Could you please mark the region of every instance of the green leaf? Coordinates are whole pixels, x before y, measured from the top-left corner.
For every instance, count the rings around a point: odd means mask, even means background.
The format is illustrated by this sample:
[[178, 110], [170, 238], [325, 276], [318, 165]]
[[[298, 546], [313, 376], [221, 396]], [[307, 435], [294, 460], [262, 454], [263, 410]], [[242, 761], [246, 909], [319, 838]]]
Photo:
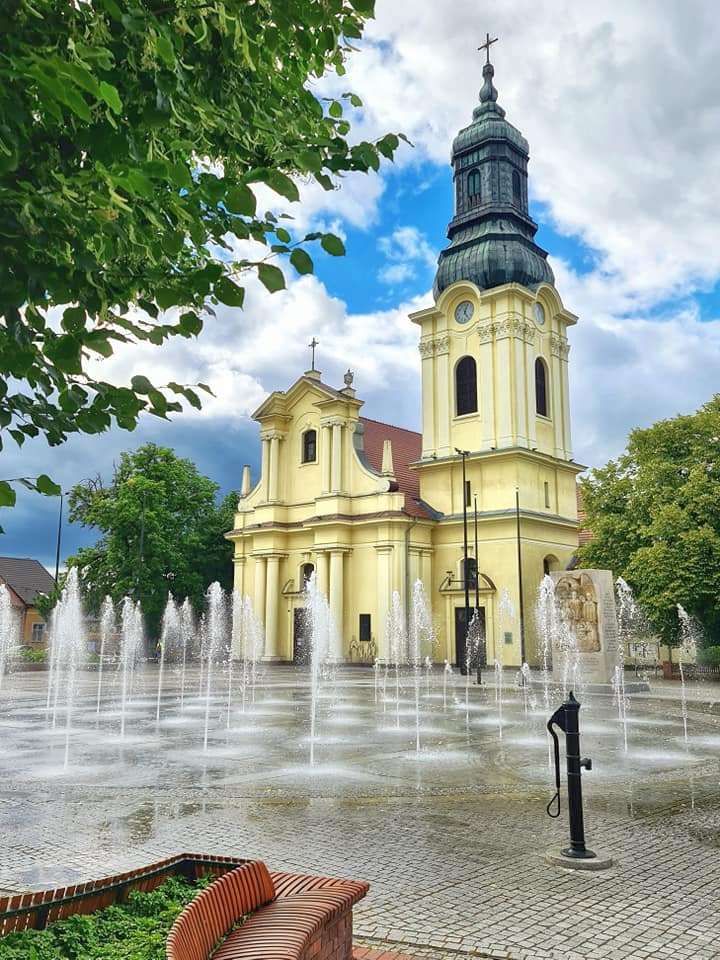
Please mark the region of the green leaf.
[[105, 81], [101, 81], [99, 89], [99, 93], [101, 98], [117, 116], [122, 112], [122, 103], [117, 88]]
[[284, 228], [278, 227], [275, 232], [277, 237], [281, 242], [285, 244], [290, 243], [291, 239], [290, 233]]
[[321, 240], [321, 246], [326, 252], [333, 256], [341, 256], [345, 255], [346, 250], [343, 242], [340, 238], [333, 234], [327, 233], [329, 234], [324, 234]]
[[335, 100], [330, 103], [329, 112], [330, 116], [334, 118], [341, 118], [343, 113], [342, 105], [339, 101]]
[[78, 374], [82, 372], [81, 359], [81, 343], [74, 335], [64, 334], [47, 343], [46, 352], [50, 358], [63, 373]]
[[270, 170], [265, 175], [263, 179], [266, 184], [277, 193], [291, 201], [299, 201], [299, 194], [297, 186], [292, 179], [279, 171], [275, 170]]
[[306, 251], [301, 248], [295, 248], [290, 256], [290, 262], [299, 274], [306, 274], [313, 273], [314, 269], [313, 261]]
[[83, 97], [75, 87], [68, 86], [66, 82], [59, 79], [58, 81], [59, 87], [57, 93], [58, 98], [68, 106], [78, 117], [87, 122], [91, 122], [91, 113], [87, 103]]
[[179, 293], [175, 289], [166, 287], [159, 287], [156, 291], [156, 296], [155, 298], [159, 307], [164, 310], [176, 305], [180, 300]]
[[214, 397], [215, 395], [211, 388], [207, 384], [199, 382], [195, 385], [206, 392], [210, 395]]
[[259, 264], [258, 269], [258, 274], [260, 280], [269, 292], [273, 293], [285, 288], [285, 279], [281, 270], [276, 266], [269, 264]]
[[379, 139], [376, 145], [379, 152], [388, 159], [392, 159], [394, 152], [399, 145], [399, 137], [394, 134], [390, 133]]
[[179, 325], [181, 333], [186, 336], [196, 336], [202, 331], [203, 325], [202, 319], [195, 312], [186, 312], [181, 315]]
[[0, 507], [11, 507], [15, 506], [16, 500], [16, 492], [7, 481], [0, 481]]
[[40, 474], [36, 480], [36, 489], [42, 494], [46, 496], [59, 496], [61, 493], [61, 487], [55, 483], [46, 474]]
[[375, 0], [350, 0], [350, 3], [353, 9], [364, 17], [373, 18], [375, 9]]
[[132, 377], [131, 382], [131, 388], [135, 393], [148, 395], [156, 389], [145, 375], [137, 375]]
[[234, 214], [249, 216], [254, 216], [256, 211], [256, 198], [252, 190], [244, 184], [239, 184], [229, 189], [225, 198], [225, 205], [230, 212]]
[[243, 306], [245, 292], [244, 289], [236, 285], [230, 278], [223, 276], [215, 283], [213, 291], [219, 301], [229, 306], [238, 307]]
[[173, 45], [169, 39], [163, 35], [158, 35], [156, 42], [156, 48], [159, 56], [167, 66], [174, 66], [175, 62], [175, 53]]

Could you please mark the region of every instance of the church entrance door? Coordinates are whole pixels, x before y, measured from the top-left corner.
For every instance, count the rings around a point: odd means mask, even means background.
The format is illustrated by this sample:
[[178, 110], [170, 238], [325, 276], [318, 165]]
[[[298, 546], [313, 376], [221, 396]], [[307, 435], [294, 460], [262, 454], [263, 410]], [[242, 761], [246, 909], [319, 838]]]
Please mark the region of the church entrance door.
[[298, 607], [293, 610], [293, 663], [307, 665], [310, 661], [310, 643], [309, 612], [303, 607]]
[[[456, 664], [464, 676], [467, 672], [466, 665], [466, 638], [467, 628], [465, 620], [465, 606], [455, 607], [455, 642]], [[480, 607], [478, 612], [483, 641], [480, 650], [480, 663], [483, 668], [486, 664], [486, 612], [484, 607]], [[471, 670], [477, 670], [477, 653], [472, 657]], [[471, 621], [474, 614], [474, 606], [469, 611]]]

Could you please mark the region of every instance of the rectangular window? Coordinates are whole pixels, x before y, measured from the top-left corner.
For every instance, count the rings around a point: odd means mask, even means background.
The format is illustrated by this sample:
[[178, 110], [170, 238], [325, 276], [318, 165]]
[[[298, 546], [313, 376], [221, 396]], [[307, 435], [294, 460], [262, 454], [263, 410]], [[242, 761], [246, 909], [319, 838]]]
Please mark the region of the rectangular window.
[[550, 487], [549, 482], [545, 481], [544, 483], [544, 487], [545, 507], [549, 509], [551, 505], [550, 502]]
[[504, 632], [504, 644], [507, 645], [511, 645], [513, 641], [513, 636], [512, 632]]
[[34, 623], [32, 626], [32, 632], [31, 639], [33, 643], [39, 643], [43, 641], [44, 637], [45, 627], [45, 623]]
[[362, 642], [369, 642], [371, 639], [371, 614], [359, 614], [359, 640]]
[[471, 482], [467, 480], [465, 482], [465, 503], [466, 507], [471, 507]]

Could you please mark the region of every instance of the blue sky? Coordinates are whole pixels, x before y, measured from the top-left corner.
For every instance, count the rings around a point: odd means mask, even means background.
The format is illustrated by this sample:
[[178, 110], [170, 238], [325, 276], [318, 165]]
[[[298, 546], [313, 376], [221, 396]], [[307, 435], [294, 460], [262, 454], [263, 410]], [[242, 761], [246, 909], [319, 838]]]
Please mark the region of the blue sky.
[[[716, 49], [720, 48], [720, 25], [711, 5], [695, 0], [684, 3], [607, 0], [599, 10], [561, 0], [508, 0], [501, 10], [466, 0], [447, 5], [421, 0], [410, 5], [378, 0], [377, 18], [343, 80], [326, 79], [318, 92], [355, 89], [366, 105], [352, 117], [358, 136], [378, 136], [390, 130], [403, 131], [415, 143], [376, 176], [348, 178], [335, 193], [302, 187], [303, 204], [292, 209], [299, 230], [333, 228], [346, 237], [347, 258], [316, 257], [316, 277], [287, 276], [288, 290], [273, 296], [251, 283], [244, 311], [220, 310], [197, 341], [126, 351], [103, 364], [103, 375], [121, 382], [150, 369], [155, 380], [209, 381], [217, 395], [200, 414], [192, 412], [168, 423], [148, 417], [133, 435], [115, 429], [100, 437], [78, 437], [50, 451], [41, 440], [3, 453], [3, 475], [49, 473], [66, 487], [93, 473], [108, 477], [120, 452], [152, 439], [190, 458], [225, 491], [238, 487], [243, 463], [258, 467], [257, 427], [248, 416], [269, 390], [286, 388], [308, 365], [307, 341], [319, 337], [318, 363], [327, 382], [340, 384], [344, 370], [352, 366], [366, 415], [419, 428], [419, 369], [416, 331], [406, 314], [427, 301], [451, 209], [450, 144], [457, 130], [469, 122], [482, 77], [470, 24], [481, 37], [488, 27], [502, 39], [493, 50], [501, 106], [530, 142], [531, 213], [539, 225], [538, 242], [549, 252], [562, 300], [581, 320], [571, 332], [571, 385], [575, 458], [594, 466], [621, 452], [629, 429], [699, 407], [720, 385], [720, 247], [715, 220], [720, 201]], [[58, 502], [20, 491], [16, 509], [0, 511], [4, 531], [0, 553], [54, 562]], [[69, 526], [64, 535], [63, 559], [95, 533]], [[261, 200], [278, 211], [289, 209], [270, 194]]]

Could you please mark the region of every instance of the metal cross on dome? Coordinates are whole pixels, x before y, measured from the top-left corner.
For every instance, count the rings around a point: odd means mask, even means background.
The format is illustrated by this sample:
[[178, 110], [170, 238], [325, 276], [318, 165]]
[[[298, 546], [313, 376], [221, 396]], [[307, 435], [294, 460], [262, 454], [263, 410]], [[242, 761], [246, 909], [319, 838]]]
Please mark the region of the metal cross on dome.
[[308, 345], [312, 352], [312, 359], [311, 370], [315, 371], [315, 350], [319, 343], [319, 342], [314, 336], [312, 340]]
[[490, 49], [491, 45], [499, 40], [499, 38], [491, 38], [489, 33], [486, 33], [486, 42], [478, 47], [478, 51], [485, 50], [486, 52], [486, 63], [490, 63]]

